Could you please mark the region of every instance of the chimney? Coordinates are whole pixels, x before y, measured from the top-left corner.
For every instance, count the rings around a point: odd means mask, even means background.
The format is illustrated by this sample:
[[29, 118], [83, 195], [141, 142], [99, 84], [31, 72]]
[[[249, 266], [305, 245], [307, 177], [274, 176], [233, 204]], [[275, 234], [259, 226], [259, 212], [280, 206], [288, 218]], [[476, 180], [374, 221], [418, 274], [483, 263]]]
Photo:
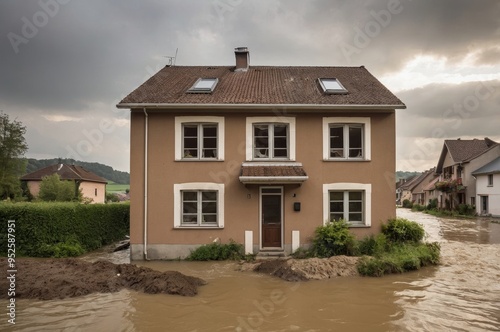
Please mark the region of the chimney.
[[247, 71], [249, 67], [250, 57], [249, 52], [247, 47], [236, 47], [235, 50], [236, 66], [235, 71]]

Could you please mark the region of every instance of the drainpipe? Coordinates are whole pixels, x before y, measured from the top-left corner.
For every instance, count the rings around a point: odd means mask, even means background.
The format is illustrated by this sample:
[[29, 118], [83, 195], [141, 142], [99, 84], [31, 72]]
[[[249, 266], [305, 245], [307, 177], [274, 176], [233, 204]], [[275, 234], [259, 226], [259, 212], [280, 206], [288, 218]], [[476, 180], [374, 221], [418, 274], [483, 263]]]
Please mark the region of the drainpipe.
[[144, 150], [144, 246], [143, 250], [144, 254], [144, 259], [149, 260], [147, 252], [147, 239], [148, 227], [147, 229], [148, 223], [148, 114], [145, 107], [143, 108], [145, 119]]

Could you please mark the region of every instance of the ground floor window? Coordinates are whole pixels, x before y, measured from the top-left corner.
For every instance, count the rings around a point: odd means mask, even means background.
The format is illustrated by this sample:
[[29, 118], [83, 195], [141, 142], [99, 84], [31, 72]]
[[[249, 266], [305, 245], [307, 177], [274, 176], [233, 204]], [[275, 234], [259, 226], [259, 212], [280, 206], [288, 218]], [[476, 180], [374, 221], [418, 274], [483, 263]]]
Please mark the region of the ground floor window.
[[184, 184], [174, 184], [174, 228], [193, 227], [211, 227], [222, 228], [224, 225], [224, 184], [208, 183], [184, 183]]
[[335, 183], [331, 184], [323, 184], [324, 210], [324, 222], [343, 219], [347, 221], [352, 227], [361, 226], [371, 226], [371, 184], [343, 183]]

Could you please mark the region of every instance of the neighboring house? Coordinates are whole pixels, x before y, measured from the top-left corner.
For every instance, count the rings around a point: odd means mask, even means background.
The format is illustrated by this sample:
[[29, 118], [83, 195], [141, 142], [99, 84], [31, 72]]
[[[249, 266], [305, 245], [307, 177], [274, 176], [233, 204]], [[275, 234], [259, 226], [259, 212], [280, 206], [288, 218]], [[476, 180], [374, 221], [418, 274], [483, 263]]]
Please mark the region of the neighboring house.
[[426, 205], [430, 202], [425, 198], [425, 188], [439, 176], [435, 172], [436, 168], [432, 168], [424, 172], [415, 180], [410, 189], [412, 196], [412, 202], [421, 205]]
[[398, 190], [399, 190], [400, 194], [400, 198], [401, 204], [406, 200], [410, 201], [411, 203], [412, 199], [411, 185], [419, 178], [421, 174], [419, 175], [412, 176], [406, 179], [403, 184], [401, 184]]
[[476, 206], [476, 212], [480, 215], [490, 215], [500, 217], [500, 156], [489, 163], [478, 169], [472, 172], [472, 174], [476, 179], [476, 200], [478, 203]]
[[401, 205], [405, 198], [406, 199], [411, 199], [411, 192], [409, 195], [406, 191], [405, 193], [405, 189], [404, 185], [409, 181], [410, 181], [416, 177], [414, 176], [409, 176], [408, 178], [404, 178], [398, 179], [400, 180], [396, 182], [396, 205]]
[[92, 203], [105, 203], [106, 186], [107, 180], [91, 172], [80, 166], [63, 164], [55, 164], [25, 175], [21, 177], [21, 181], [25, 181], [31, 194], [35, 197], [38, 196], [40, 189], [40, 185], [43, 178], [54, 174], [58, 174], [62, 180], [74, 181], [81, 191], [84, 198], [92, 199]]
[[289, 253], [301, 246], [310, 244], [316, 228], [333, 219], [346, 219], [357, 237], [378, 233], [382, 222], [395, 216], [395, 185], [386, 180], [395, 174], [395, 109], [402, 109], [406, 106], [363, 67], [302, 67], [250, 66], [248, 48], [236, 48], [236, 66], [166, 66], [120, 102], [117, 107], [131, 109], [131, 259], [156, 259], [185, 258], [193, 249], [218, 239], [227, 244], [231, 239], [243, 244], [247, 253]]
[[500, 144], [488, 138], [482, 140], [478, 139], [466, 140], [459, 139], [455, 140], [445, 140], [435, 173], [440, 174], [440, 181], [436, 184], [447, 183], [454, 185], [457, 190], [449, 193], [443, 191], [440, 207], [450, 209], [462, 204], [476, 205], [476, 181], [471, 173], [496, 158], [500, 155]]
[[424, 194], [424, 203], [429, 204], [431, 200], [436, 199], [437, 199], [438, 205], [436, 206], [440, 206], [440, 202], [442, 198], [442, 195], [440, 191], [436, 189], [436, 184], [439, 180], [439, 176], [435, 175], [435, 178], [431, 181], [423, 188]]
[[435, 168], [431, 168], [433, 169], [427, 170], [405, 182], [400, 188], [402, 195], [402, 201], [407, 199], [415, 204], [426, 205], [427, 201], [425, 200], [424, 189], [436, 176], [435, 172]]

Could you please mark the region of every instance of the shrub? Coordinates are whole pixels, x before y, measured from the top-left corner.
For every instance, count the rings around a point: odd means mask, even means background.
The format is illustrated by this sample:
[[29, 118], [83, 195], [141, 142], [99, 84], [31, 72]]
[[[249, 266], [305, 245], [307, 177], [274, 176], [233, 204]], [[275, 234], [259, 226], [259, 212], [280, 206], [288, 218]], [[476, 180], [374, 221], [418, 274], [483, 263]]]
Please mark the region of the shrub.
[[187, 260], [196, 261], [224, 260], [239, 260], [245, 258], [243, 245], [239, 244], [232, 240], [231, 239], [229, 244], [221, 244], [217, 242], [201, 246], [191, 252], [191, 253], [187, 258]]
[[403, 208], [412, 208], [413, 204], [410, 200], [406, 199], [403, 202]]
[[[80, 252], [79, 247], [86, 251], [90, 251], [124, 238], [129, 232], [129, 204], [93, 204], [85, 205], [77, 203], [59, 203], [32, 203], [0, 204], [0, 242], [6, 243], [7, 235], [7, 220], [15, 220], [16, 252], [19, 256], [44, 257], [67, 254], [71, 256]], [[6, 255], [7, 246], [1, 246], [0, 254]]]
[[420, 269], [421, 267], [439, 263], [440, 251], [440, 247], [438, 243], [413, 244], [409, 243], [407, 244], [402, 244], [394, 245], [391, 250], [377, 257], [371, 257], [365, 256], [360, 259], [357, 266], [359, 274], [366, 276], [377, 276], [379, 277], [385, 274], [398, 273]]
[[475, 213], [475, 207], [471, 205], [467, 204], [459, 204], [457, 209], [460, 215], [474, 215]]
[[412, 209], [412, 211], [424, 211], [426, 210], [426, 206], [418, 204], [413, 204]]
[[312, 253], [318, 257], [329, 257], [337, 255], [355, 255], [356, 243], [354, 236], [349, 232], [349, 228], [347, 222], [343, 220], [329, 222], [323, 226], [317, 227], [315, 231], [315, 235], [313, 239]]
[[423, 238], [425, 233], [423, 227], [417, 223], [408, 220], [403, 218], [392, 218], [394, 219], [389, 219], [387, 224], [382, 225], [382, 232], [387, 238], [390, 241], [397, 243], [413, 242], [415, 243], [420, 242]]
[[438, 199], [436, 198], [429, 200], [429, 204], [427, 206], [427, 210], [430, 210], [437, 209], [438, 203]]
[[361, 255], [378, 256], [387, 251], [388, 249], [388, 244], [386, 236], [383, 234], [379, 234], [376, 236], [372, 235], [368, 236], [358, 242], [358, 254]]
[[108, 192], [106, 192], [106, 202], [119, 202], [120, 200], [117, 194]]
[[43, 178], [40, 184], [40, 189], [39, 193], [38, 198], [43, 201], [55, 201], [64, 202], [77, 201], [81, 200], [81, 191], [78, 191], [76, 185], [74, 181], [62, 181], [57, 173], [52, 175], [43, 177]]

